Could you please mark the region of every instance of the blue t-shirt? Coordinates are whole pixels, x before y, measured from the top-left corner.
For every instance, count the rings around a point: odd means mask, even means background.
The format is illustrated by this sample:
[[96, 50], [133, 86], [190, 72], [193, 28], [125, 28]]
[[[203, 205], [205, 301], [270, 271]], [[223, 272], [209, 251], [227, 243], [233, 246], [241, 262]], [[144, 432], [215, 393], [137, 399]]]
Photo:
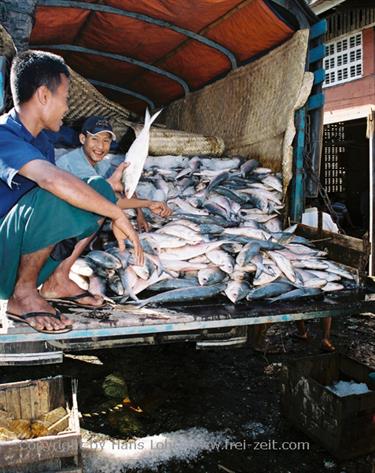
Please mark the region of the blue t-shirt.
[[20, 120], [16, 112], [13, 108], [9, 113], [5, 114], [0, 117], [0, 218], [7, 214], [22, 196], [37, 185], [35, 182], [19, 174], [18, 171], [27, 163], [33, 160], [38, 159], [46, 160], [55, 165], [54, 148], [45, 131], [42, 131], [35, 137], [27, 130]]

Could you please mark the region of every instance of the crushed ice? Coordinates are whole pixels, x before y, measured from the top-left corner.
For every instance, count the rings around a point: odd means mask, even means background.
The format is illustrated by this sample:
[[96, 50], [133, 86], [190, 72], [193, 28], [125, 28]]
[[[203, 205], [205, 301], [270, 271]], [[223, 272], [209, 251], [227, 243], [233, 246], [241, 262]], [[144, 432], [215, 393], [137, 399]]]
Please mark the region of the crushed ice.
[[371, 391], [365, 383], [357, 383], [352, 380], [350, 381], [339, 381], [335, 383], [331, 386], [327, 386], [328, 389], [336, 394], [341, 397], [356, 394], [363, 394]]
[[192, 428], [186, 430], [182, 430], [130, 440], [121, 440], [90, 432], [83, 433], [82, 446], [84, 472], [97, 473], [119, 473], [136, 468], [157, 470], [158, 466], [172, 460], [191, 461], [204, 452], [218, 450], [227, 442], [231, 440], [229, 434], [222, 432], [210, 432], [203, 428]]

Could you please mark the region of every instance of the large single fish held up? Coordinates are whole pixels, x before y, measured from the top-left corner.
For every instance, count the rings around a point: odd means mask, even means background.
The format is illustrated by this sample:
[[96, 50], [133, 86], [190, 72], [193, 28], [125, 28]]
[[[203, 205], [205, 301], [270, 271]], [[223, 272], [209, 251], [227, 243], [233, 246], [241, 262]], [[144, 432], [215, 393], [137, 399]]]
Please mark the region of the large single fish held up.
[[150, 128], [152, 124], [161, 112], [161, 110], [151, 117], [147, 108], [146, 110], [144, 127], [131, 145], [126, 155], [125, 162], [129, 163], [129, 165], [124, 171], [122, 178], [126, 197], [130, 199], [133, 195], [137, 186], [144, 167], [145, 161], [148, 155], [149, 145], [149, 136]]

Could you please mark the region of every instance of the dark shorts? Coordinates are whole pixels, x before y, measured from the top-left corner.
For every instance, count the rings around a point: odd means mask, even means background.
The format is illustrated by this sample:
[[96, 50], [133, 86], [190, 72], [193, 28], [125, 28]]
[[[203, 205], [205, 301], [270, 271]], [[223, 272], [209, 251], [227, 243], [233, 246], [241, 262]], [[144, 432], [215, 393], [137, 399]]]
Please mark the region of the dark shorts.
[[[25, 254], [32, 253], [71, 238], [82, 239], [96, 232], [99, 228], [100, 216], [75, 207], [62, 200], [49, 192], [36, 187], [22, 197], [6, 216], [0, 218], [0, 299], [7, 299], [12, 295], [16, 281], [18, 268], [21, 256]], [[116, 203], [116, 197], [111, 187], [106, 180], [100, 177], [92, 177], [85, 180], [88, 185], [112, 202]], [[38, 285], [45, 281], [60, 263], [59, 259], [50, 257], [43, 266], [38, 279]]]

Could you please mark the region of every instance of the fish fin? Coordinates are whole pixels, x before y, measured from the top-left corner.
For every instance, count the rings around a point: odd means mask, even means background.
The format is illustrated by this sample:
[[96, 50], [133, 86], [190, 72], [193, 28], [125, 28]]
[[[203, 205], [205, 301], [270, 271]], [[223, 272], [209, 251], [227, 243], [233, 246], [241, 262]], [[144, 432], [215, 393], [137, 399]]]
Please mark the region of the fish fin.
[[262, 272], [262, 270], [261, 266], [255, 263], [254, 263], [256, 267], [256, 271], [254, 279], [258, 279], [260, 276]]

